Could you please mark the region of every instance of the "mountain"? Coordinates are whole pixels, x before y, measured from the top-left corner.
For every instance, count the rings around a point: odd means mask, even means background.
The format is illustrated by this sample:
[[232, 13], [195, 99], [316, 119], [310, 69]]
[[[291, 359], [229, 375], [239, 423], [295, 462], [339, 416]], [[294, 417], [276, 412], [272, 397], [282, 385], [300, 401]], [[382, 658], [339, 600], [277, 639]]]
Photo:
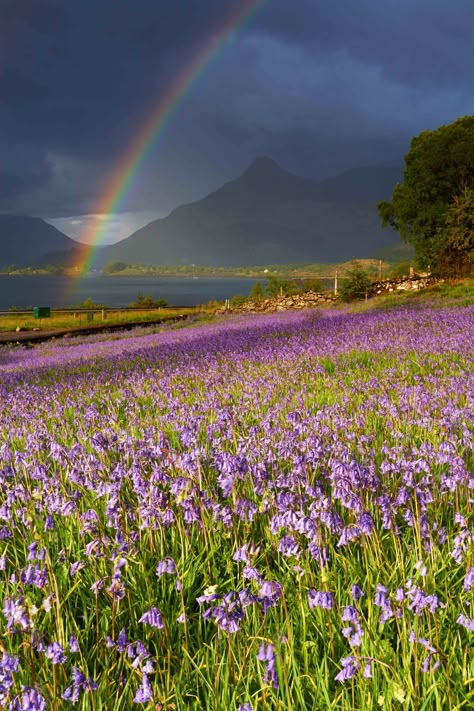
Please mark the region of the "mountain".
[[81, 245], [68, 237], [57, 229], [40, 218], [23, 216], [0, 215], [0, 269], [14, 264], [19, 267], [38, 266], [49, 263], [63, 263], [72, 259], [74, 254], [81, 249]]
[[316, 181], [291, 174], [267, 156], [256, 159], [240, 177], [227, 183], [203, 199], [177, 208], [164, 218], [153, 221], [122, 241], [104, 249], [101, 259], [102, 264], [115, 260], [133, 264], [173, 265], [188, 264], [215, 266], [242, 266], [297, 262], [329, 262], [368, 257], [399, 240], [398, 235], [390, 229], [381, 229], [376, 203], [390, 196], [397, 181], [401, 179], [402, 167], [394, 165], [358, 168], [323, 181]]

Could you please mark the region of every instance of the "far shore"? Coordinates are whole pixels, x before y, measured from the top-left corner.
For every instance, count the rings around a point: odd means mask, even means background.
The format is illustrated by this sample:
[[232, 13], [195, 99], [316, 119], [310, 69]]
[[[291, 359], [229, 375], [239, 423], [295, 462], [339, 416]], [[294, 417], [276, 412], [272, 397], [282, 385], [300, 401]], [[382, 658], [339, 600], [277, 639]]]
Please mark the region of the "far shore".
[[[341, 277], [352, 266], [351, 262], [325, 264], [289, 264], [247, 267], [212, 267], [188, 265], [184, 266], [177, 265], [165, 266], [137, 266], [131, 265], [121, 270], [110, 272], [99, 270], [89, 272], [82, 276], [103, 276], [108, 278], [121, 277], [162, 277], [185, 278], [237, 278], [264, 279], [268, 277], [313, 278], [329, 279], [334, 278], [336, 271]], [[47, 267], [43, 268], [26, 267], [12, 270], [0, 270], [0, 276], [65, 276], [71, 278], [76, 278], [80, 276], [78, 268], [72, 267]], [[357, 259], [367, 271], [376, 274], [380, 268], [380, 261], [375, 259]], [[386, 262], [382, 262], [381, 266], [384, 273], [392, 266]]]

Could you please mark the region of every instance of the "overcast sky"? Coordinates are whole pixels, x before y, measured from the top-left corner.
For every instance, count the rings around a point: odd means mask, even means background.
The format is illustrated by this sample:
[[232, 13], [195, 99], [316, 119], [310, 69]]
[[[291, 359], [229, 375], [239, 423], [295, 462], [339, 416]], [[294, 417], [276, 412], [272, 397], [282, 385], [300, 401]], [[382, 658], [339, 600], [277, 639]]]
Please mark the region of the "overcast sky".
[[[242, 172], [257, 155], [269, 155], [291, 172], [321, 179], [356, 166], [403, 160], [412, 136], [474, 112], [474, 0], [264, 0], [255, 14], [234, 33], [192, 85], [143, 162], [110, 225], [106, 241], [124, 238], [138, 227], [182, 203], [199, 198]], [[71, 236], [80, 239], [92, 216], [118, 164], [162, 97], [200, 48], [207, 45], [229, 16], [250, 1], [246, 0], [0, 0], [0, 213], [26, 214], [45, 217]]]

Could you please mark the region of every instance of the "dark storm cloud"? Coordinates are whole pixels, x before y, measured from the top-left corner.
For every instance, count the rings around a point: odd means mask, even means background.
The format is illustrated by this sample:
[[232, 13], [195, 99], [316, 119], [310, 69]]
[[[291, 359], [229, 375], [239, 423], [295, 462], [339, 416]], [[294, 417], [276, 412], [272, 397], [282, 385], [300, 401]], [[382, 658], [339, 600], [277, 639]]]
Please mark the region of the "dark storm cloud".
[[469, 69], [473, 59], [474, 24], [474, 8], [472, 0], [381, 0], [340, 0], [334, 3], [303, 0], [293, 6], [296, 10], [290, 11], [286, 0], [275, 0], [270, 11], [262, 13], [259, 24], [262, 29], [283, 41], [305, 46], [311, 53], [317, 54], [322, 50], [346, 50], [356, 59], [380, 66], [387, 77], [412, 86], [472, 86], [472, 74]]
[[[470, 0], [339, 0], [336, 4], [320, 0], [269, 0], [210, 66], [191, 91], [138, 176], [123, 207], [127, 209], [161, 211], [204, 193], [239, 172], [253, 156], [267, 152], [293, 171], [321, 177], [355, 165], [395, 160], [405, 153], [411, 135], [474, 111], [472, 78], [474, 7]], [[180, 70], [242, 0], [113, 0], [0, 0], [0, 210], [57, 216], [76, 215], [92, 210], [115, 165], [153, 107]]]

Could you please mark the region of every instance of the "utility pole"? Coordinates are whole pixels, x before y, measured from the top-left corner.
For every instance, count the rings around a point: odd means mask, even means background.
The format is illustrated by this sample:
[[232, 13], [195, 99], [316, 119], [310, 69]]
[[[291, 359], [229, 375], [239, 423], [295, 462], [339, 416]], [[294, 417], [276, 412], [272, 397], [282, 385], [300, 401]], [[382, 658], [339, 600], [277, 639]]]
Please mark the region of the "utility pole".
[[334, 292], [335, 296], [337, 296], [338, 288], [338, 274], [337, 269], [335, 273], [334, 284]]
[[382, 261], [380, 258], [379, 263], [379, 281], [383, 280], [382, 279]]

